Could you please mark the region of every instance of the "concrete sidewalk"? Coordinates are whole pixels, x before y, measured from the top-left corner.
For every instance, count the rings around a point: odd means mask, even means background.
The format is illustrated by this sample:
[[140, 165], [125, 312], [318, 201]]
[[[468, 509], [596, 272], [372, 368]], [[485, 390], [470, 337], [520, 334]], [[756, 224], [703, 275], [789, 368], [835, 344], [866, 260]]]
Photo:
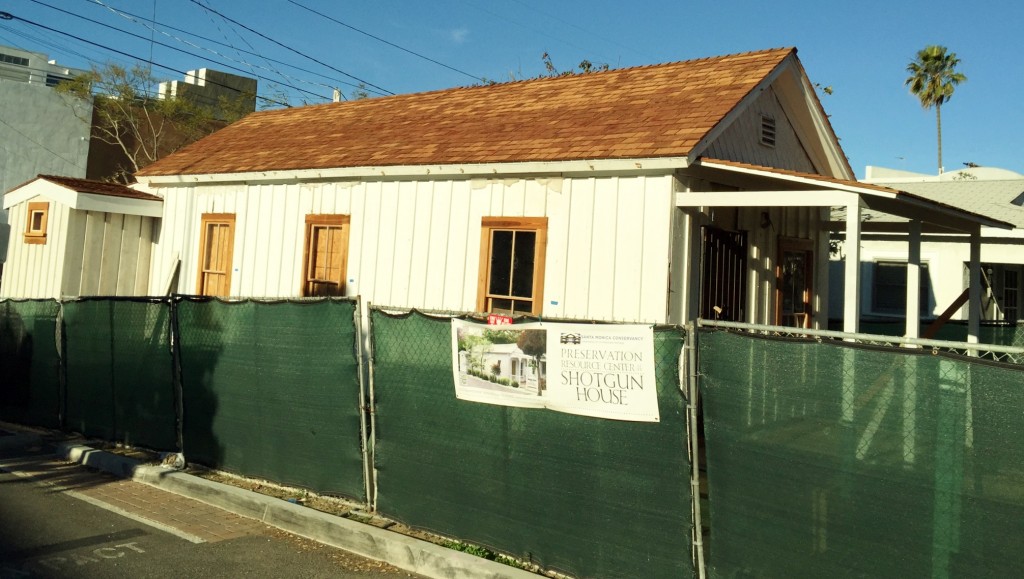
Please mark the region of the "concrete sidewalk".
[[[138, 516], [179, 531], [193, 540], [219, 540], [251, 532], [250, 525], [257, 521], [312, 540], [393, 565], [401, 569], [427, 577], [443, 579], [536, 579], [538, 575], [373, 526], [331, 515], [283, 500], [197, 477], [163, 466], [144, 465], [135, 460], [72, 442], [56, 442], [55, 457], [146, 485], [104, 485], [102, 492], [95, 490], [81, 493], [125, 511], [127, 516]], [[44, 438], [30, 432], [0, 436], [0, 448], [24, 448], [46, 444]], [[204, 506], [195, 501], [239, 515], [235, 520], [202, 516]], [[61, 477], [74, 482], [74, 473], [53, 474], [52, 464], [47, 473], [60, 483]], [[221, 521], [215, 524], [200, 524], [204, 518]], [[26, 469], [43, 467], [27, 462]], [[176, 495], [185, 499], [168, 498]]]

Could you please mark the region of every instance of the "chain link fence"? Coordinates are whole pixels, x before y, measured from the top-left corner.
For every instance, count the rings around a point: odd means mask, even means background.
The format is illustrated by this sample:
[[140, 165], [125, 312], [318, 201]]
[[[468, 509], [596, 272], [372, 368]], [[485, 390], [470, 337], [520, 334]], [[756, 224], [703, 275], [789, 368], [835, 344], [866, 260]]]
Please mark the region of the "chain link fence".
[[54, 300], [0, 300], [0, 419], [16, 423], [57, 429], [60, 425], [61, 363], [57, 341], [57, 332], [60, 304]]
[[164, 451], [177, 450], [175, 399], [170, 342], [170, 307], [166, 301], [129, 298], [84, 298], [62, 303], [66, 378], [66, 428], [91, 437]]
[[969, 358], [954, 352], [976, 350], [976, 345], [915, 344], [922, 347], [877, 347], [878, 342], [894, 343], [883, 337], [844, 335], [846, 342], [805, 330], [730, 325], [730, 332], [702, 329], [698, 335], [700, 390], [703, 402], [710, 509], [709, 572], [714, 577], [837, 576], [841, 577], [972, 576], [1014, 576], [1024, 563], [1024, 556], [1016, 546], [1024, 516], [1024, 495], [1018, 482], [1024, 474], [1024, 368], [1013, 363], [1022, 352], [998, 347]]
[[454, 393], [451, 316], [434, 316], [416, 312], [392, 314], [378, 309], [371, 310], [373, 366], [374, 465], [377, 473], [376, 507], [381, 513], [412, 526], [473, 543], [552, 569], [582, 577], [684, 577], [693, 575], [690, 467], [687, 450], [687, 405], [680, 387], [679, 362], [684, 335], [678, 328], [655, 330], [655, 352], [660, 423], [644, 423], [590, 418], [548, 410], [510, 407], [457, 400]]
[[182, 398], [182, 447], [189, 460], [224, 470], [365, 501], [367, 496], [363, 452], [362, 398], [355, 315], [357, 303], [349, 299], [270, 301], [246, 300], [223, 301], [210, 298], [180, 298], [176, 301]]

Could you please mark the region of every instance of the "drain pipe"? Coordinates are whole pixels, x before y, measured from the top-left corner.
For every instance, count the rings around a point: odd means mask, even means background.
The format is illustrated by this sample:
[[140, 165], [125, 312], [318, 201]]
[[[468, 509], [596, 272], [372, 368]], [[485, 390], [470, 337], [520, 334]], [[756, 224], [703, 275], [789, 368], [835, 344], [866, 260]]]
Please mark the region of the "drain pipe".
[[699, 579], [704, 579], [706, 575], [705, 567], [703, 537], [700, 501], [699, 444], [698, 427], [698, 381], [696, 324], [691, 322], [686, 325], [686, 341], [685, 348], [687, 355], [687, 370], [686, 374], [688, 395], [690, 452], [692, 469], [691, 478], [691, 485], [693, 520], [693, 548], [695, 552], [698, 575]]

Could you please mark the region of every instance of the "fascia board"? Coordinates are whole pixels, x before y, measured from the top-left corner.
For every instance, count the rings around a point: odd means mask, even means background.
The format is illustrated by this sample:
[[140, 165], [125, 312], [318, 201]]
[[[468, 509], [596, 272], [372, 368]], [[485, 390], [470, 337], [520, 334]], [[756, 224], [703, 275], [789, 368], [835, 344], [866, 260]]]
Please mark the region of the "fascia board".
[[485, 178], [523, 176], [596, 176], [606, 174], [627, 174], [664, 173], [687, 168], [688, 162], [687, 157], [648, 158], [512, 163], [438, 165], [386, 166], [247, 172], [233, 173], [161, 176], [155, 175], [141, 175], [137, 177], [145, 186], [154, 187], [180, 185], [185, 186], [202, 183], [273, 182], [293, 182], [339, 180], [368, 180], [418, 178], [440, 179], [445, 178]]

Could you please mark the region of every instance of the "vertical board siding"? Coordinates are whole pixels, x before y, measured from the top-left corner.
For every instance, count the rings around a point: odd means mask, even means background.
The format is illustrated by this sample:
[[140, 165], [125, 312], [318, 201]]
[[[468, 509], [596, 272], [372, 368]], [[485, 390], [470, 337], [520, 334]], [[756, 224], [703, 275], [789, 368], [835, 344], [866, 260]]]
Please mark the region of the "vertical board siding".
[[59, 298], [62, 287], [63, 261], [70, 209], [64, 205], [44, 199], [50, 203], [47, 221], [47, 239], [45, 244], [24, 244], [23, 239], [27, 218], [27, 203], [36, 198], [14, 206], [8, 212], [9, 223], [11, 227], [7, 261], [4, 265], [3, 281], [0, 290], [4, 297], [31, 298]]
[[65, 258], [61, 283], [61, 294], [65, 296], [76, 296], [81, 295], [82, 276], [84, 272], [83, 267], [87, 218], [87, 211], [74, 211], [69, 216], [66, 238]]
[[234, 213], [237, 221], [231, 294], [239, 296], [287, 297], [299, 295], [306, 214], [341, 213], [351, 216], [347, 292], [378, 305], [448, 310], [473, 310], [476, 306], [480, 252], [480, 226], [483, 216], [548, 217], [544, 310], [546, 317], [573, 317], [623, 321], [662, 322], [667, 320], [666, 302], [671, 241], [672, 176], [626, 177], [404, 181], [230, 185], [167, 188], [164, 215], [149, 282], [153, 289], [165, 284], [176, 255], [182, 263], [176, 292], [193, 293], [198, 269], [199, 220], [202, 213]]

